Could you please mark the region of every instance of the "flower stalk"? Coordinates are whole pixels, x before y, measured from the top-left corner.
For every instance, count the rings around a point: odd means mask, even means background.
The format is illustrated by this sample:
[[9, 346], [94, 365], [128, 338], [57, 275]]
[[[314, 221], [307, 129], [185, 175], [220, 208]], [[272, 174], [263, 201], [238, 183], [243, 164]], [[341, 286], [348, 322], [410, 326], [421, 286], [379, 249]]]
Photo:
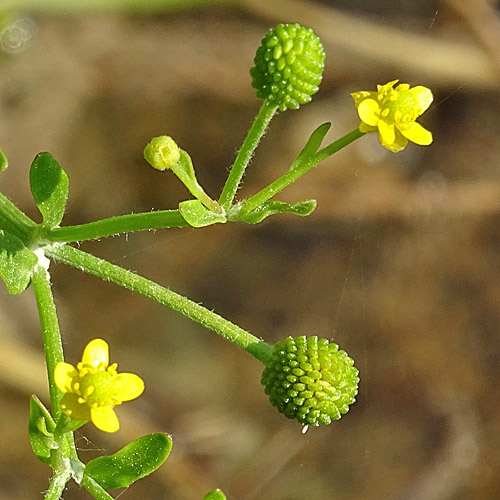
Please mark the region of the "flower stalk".
[[32, 282], [33, 286], [42, 329], [42, 333], [46, 362], [52, 411], [52, 415], [56, 421], [61, 414], [60, 403], [63, 394], [57, 386], [54, 377], [55, 368], [57, 364], [64, 361], [62, 344], [57, 314], [50, 283], [50, 276], [45, 266], [39, 263], [35, 268], [32, 278]]
[[191, 300], [148, 279], [133, 273], [109, 262], [69, 246], [65, 245], [56, 247], [47, 247], [44, 252], [49, 257], [116, 284], [147, 297], [180, 313], [211, 330], [227, 340], [237, 345], [265, 364], [271, 359], [272, 351], [271, 346], [235, 324]]
[[231, 169], [230, 173], [226, 181], [219, 199], [219, 203], [227, 212], [233, 202], [245, 171], [255, 150], [277, 110], [278, 106], [272, 104], [265, 100], [247, 135]]
[[90, 240], [129, 232], [176, 227], [186, 227], [188, 224], [178, 210], [164, 210], [158, 211], [117, 216], [85, 224], [71, 226], [59, 227], [49, 230], [43, 235], [44, 239], [53, 242], [73, 242]]
[[[317, 152], [308, 159], [295, 168], [288, 171], [265, 188], [235, 207], [235, 214], [238, 219], [238, 214], [244, 215], [255, 209], [280, 192], [307, 172], [329, 157], [365, 134], [358, 129], [353, 130], [353, 131]], [[231, 214], [229, 214], [229, 220], [231, 220]]]

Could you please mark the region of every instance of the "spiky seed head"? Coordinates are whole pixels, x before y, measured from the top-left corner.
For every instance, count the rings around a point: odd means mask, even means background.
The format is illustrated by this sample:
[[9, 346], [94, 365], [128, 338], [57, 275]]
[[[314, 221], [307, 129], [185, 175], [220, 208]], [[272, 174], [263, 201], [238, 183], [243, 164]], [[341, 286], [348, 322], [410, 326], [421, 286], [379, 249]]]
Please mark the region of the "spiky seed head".
[[254, 59], [255, 66], [251, 68], [252, 86], [257, 89], [257, 96], [269, 102], [278, 106], [281, 111], [288, 109], [298, 109], [300, 105], [308, 103], [319, 88], [324, 68], [325, 54], [321, 41], [311, 28], [306, 28], [298, 24], [279, 24], [276, 28], [270, 29], [263, 39]]
[[339, 350], [338, 345], [314, 336], [300, 336], [295, 338], [290, 337], [274, 345], [272, 359], [264, 370], [261, 381], [272, 405], [288, 418], [297, 420], [304, 425], [318, 426], [320, 424], [329, 424], [333, 420], [337, 420], [349, 410], [349, 405], [353, 404], [358, 391], [359, 376], [353, 361], [344, 350]]

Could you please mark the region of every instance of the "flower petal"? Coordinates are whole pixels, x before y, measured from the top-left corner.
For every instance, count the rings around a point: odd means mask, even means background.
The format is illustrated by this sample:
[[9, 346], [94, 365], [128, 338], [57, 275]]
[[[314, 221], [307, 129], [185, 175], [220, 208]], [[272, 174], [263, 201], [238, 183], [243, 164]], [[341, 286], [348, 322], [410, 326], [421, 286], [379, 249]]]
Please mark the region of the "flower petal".
[[116, 384], [117, 390], [115, 394], [115, 398], [124, 401], [129, 401], [136, 398], [140, 396], [144, 390], [144, 383], [142, 379], [138, 376], [132, 373], [121, 373], [117, 375], [113, 383]]
[[85, 365], [89, 365], [98, 368], [98, 367], [107, 368], [109, 361], [109, 349], [108, 345], [104, 340], [100, 339], [94, 339], [88, 343], [88, 344], [85, 348], [82, 358], [82, 363]]
[[58, 388], [62, 391], [67, 393], [72, 391], [72, 383], [74, 379], [78, 377], [79, 374], [76, 368], [72, 364], [61, 362], [56, 365], [54, 372], [54, 380]]
[[396, 153], [401, 151], [404, 150], [408, 143], [408, 140], [400, 133], [398, 129], [395, 129], [395, 141], [391, 144], [380, 143], [384, 146], [384, 147], [392, 152]]
[[395, 143], [395, 131], [394, 124], [387, 122], [381, 119], [378, 123], [379, 137], [380, 143], [384, 145], [389, 145]]
[[430, 145], [433, 141], [432, 133], [419, 124], [415, 122], [409, 127], [405, 130], [401, 130], [402, 135], [411, 141], [419, 145]]
[[373, 126], [377, 126], [380, 119], [379, 115], [380, 109], [378, 102], [373, 99], [369, 98], [364, 100], [359, 104], [358, 109], [358, 114], [361, 120], [368, 125]]
[[416, 107], [419, 115], [421, 115], [430, 105], [433, 101], [433, 95], [430, 89], [423, 86], [416, 86], [409, 90], [415, 99], [416, 103]]
[[377, 99], [377, 94], [376, 92], [364, 91], [357, 91], [359, 92], [351, 93], [351, 96], [353, 99], [356, 107], [358, 107], [360, 103], [364, 100], [368, 98], [375, 100]]
[[90, 409], [84, 402], [83, 404], [78, 402], [79, 398], [77, 394], [73, 393], [66, 393], [61, 400], [60, 407], [62, 412], [69, 417], [78, 420], [91, 420], [91, 415]]
[[379, 94], [385, 94], [391, 90], [394, 86], [395, 84], [399, 82], [399, 78], [395, 80], [391, 81], [383, 85], [377, 85], [378, 93]]
[[102, 406], [104, 407], [92, 408], [90, 411], [92, 423], [100, 430], [107, 432], [116, 432], [119, 428], [119, 422], [115, 412], [111, 406]]

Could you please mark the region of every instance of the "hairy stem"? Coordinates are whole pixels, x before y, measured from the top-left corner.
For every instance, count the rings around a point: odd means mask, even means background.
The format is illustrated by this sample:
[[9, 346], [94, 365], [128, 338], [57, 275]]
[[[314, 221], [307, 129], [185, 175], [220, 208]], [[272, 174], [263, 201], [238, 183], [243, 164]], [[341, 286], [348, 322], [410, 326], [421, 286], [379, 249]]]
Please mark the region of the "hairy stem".
[[24, 243], [29, 244], [36, 229], [37, 225], [11, 202], [6, 196], [0, 193], [0, 229], [3, 229], [21, 239]]
[[45, 239], [54, 242], [71, 242], [91, 240], [118, 234], [130, 232], [163, 228], [178, 227], [189, 226], [177, 209], [160, 211], [133, 214], [118, 216], [80, 225], [61, 227], [49, 230], [44, 236]]
[[227, 211], [230, 207], [235, 197], [246, 168], [257, 146], [265, 132], [268, 125], [277, 110], [277, 106], [269, 104], [266, 100], [262, 106], [248, 133], [231, 169], [230, 173], [223, 188], [221, 195], [219, 199], [219, 203]]
[[64, 263], [117, 284], [151, 299], [176, 311], [188, 317], [194, 321], [212, 330], [220, 336], [244, 349], [265, 364], [270, 360], [272, 351], [271, 346], [250, 333], [215, 313], [185, 297], [178, 294], [156, 283], [97, 257], [66, 245], [57, 247], [47, 247], [45, 251], [46, 255]]
[[57, 364], [64, 361], [62, 344], [57, 315], [50, 282], [50, 276], [46, 268], [38, 263], [32, 277], [32, 281], [42, 329], [42, 333], [45, 353], [53, 418], [57, 421], [61, 413], [60, 406], [60, 401], [62, 397], [62, 393], [55, 384], [54, 375], [54, 371]]
[[239, 210], [242, 214], [250, 212], [274, 196], [296, 180], [330, 156], [365, 134], [356, 129], [341, 138], [317, 152], [308, 159], [292, 170], [288, 171], [268, 186], [240, 204]]
[[67, 483], [71, 477], [71, 472], [66, 470], [62, 472], [55, 472], [50, 481], [49, 487], [45, 493], [44, 500], [58, 500], [61, 498]]

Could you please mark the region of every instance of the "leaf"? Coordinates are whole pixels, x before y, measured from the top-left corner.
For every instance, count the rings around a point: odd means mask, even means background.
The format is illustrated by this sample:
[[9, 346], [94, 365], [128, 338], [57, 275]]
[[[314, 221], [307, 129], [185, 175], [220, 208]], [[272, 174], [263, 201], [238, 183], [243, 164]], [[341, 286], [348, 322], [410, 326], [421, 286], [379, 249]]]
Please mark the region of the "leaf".
[[172, 441], [170, 436], [164, 433], [155, 433], [142, 437], [130, 443], [113, 455], [100, 457], [90, 461], [86, 466], [85, 470], [85, 474], [96, 481], [105, 489], [111, 489], [127, 487], [132, 483], [150, 474], [160, 467], [167, 458], [172, 448]]
[[322, 142], [326, 134], [329, 130], [332, 124], [328, 122], [319, 126], [311, 135], [308, 141], [300, 153], [289, 168], [289, 171], [293, 170], [296, 168], [310, 157], [316, 153]]
[[306, 200], [293, 203], [288, 203], [276, 201], [268, 201], [264, 203], [250, 212], [240, 216], [240, 220], [248, 223], [255, 224], [260, 222], [269, 216], [278, 213], [292, 213], [301, 216], [308, 216], [316, 209], [316, 200]]
[[6, 169], [8, 165], [8, 162], [6, 157], [2, 150], [0, 150], [0, 173]]
[[22, 241], [15, 236], [0, 229], [0, 276], [5, 283], [9, 293], [14, 295], [20, 293], [26, 289], [30, 282], [33, 269], [38, 262], [38, 258], [32, 251], [25, 247]]
[[42, 462], [50, 463], [50, 451], [58, 446], [53, 437], [53, 433], [56, 425], [49, 412], [41, 402], [36, 395], [32, 395], [30, 399], [30, 404], [29, 427], [28, 425], [30, 443], [34, 453]]
[[225, 223], [227, 220], [225, 216], [221, 214], [217, 214], [208, 209], [198, 200], [187, 200], [179, 204], [179, 211], [188, 224], [194, 227], [202, 227], [217, 223]]
[[204, 500], [226, 500], [226, 496], [225, 495], [219, 488], [208, 493], [203, 499]]
[[69, 181], [67, 175], [55, 159], [50, 153], [45, 152], [37, 155], [32, 163], [30, 171], [30, 180], [31, 190], [36, 204], [43, 217], [43, 222], [46, 227], [53, 228], [59, 225], [63, 217], [69, 190]]

